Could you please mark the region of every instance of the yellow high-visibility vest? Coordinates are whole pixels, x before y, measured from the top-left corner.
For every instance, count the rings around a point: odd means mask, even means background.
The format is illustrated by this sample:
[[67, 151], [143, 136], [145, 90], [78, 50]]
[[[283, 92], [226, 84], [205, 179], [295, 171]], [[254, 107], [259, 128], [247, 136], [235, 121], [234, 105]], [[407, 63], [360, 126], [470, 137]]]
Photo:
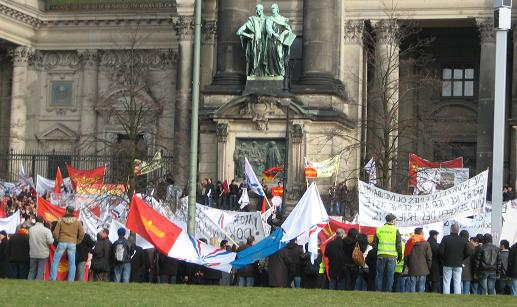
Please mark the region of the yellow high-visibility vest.
[[[403, 256], [401, 261], [397, 261], [395, 271], [397, 273], [402, 273], [404, 265], [404, 258]], [[405, 250], [405, 245], [403, 244], [401, 244], [402, 250], [402, 254], [404, 254]]]
[[386, 224], [381, 227], [377, 228], [376, 233], [378, 240], [378, 248], [377, 255], [381, 255], [397, 257], [398, 255], [396, 248], [396, 239], [397, 229], [394, 225]]

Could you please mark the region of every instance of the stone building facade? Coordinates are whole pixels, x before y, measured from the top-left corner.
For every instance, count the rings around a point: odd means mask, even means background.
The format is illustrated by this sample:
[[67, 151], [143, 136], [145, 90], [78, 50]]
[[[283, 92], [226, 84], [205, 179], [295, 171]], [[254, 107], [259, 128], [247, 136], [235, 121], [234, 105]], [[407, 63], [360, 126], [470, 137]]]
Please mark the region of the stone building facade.
[[[491, 166], [495, 52], [492, 1], [480, 0], [450, 1], [421, 1], [399, 0], [395, 8], [390, 9], [391, 1], [333, 0], [290, 0], [268, 1], [233, 0], [204, 0], [201, 54], [201, 88], [199, 176], [230, 180], [236, 177], [239, 149], [258, 145], [263, 156], [273, 141], [281, 148], [288, 143], [289, 186], [294, 198], [306, 184], [303, 174], [304, 156], [311, 160], [323, 160], [337, 154], [343, 154], [338, 177], [318, 180], [322, 191], [335, 182], [357, 177], [364, 162], [370, 155], [367, 143], [371, 105], [372, 67], [368, 60], [364, 36], [374, 33], [376, 38], [375, 49], [387, 48], [385, 36], [394, 29], [386, 23], [389, 10], [396, 14], [398, 22], [412, 21], [421, 29], [420, 35], [434, 38], [425, 53], [434, 59], [423, 67], [407, 58], [400, 58], [400, 64], [393, 74], [398, 90], [413, 88], [416, 77], [423, 69], [433, 72], [437, 79], [434, 87], [421, 87], [402, 98], [398, 116], [415, 120], [415, 128], [400, 132], [400, 138], [412, 141], [399, 143], [398, 154], [399, 175], [405, 173], [409, 151], [431, 160], [443, 160], [463, 155], [472, 175]], [[121, 129], [98, 104], [116, 91], [103, 71], [123, 60], [123, 50], [129, 48], [123, 38], [136, 29], [146, 37], [139, 44], [139, 59], [149, 65], [149, 77], [153, 82], [146, 96], [139, 99], [156, 103], [142, 136], [150, 152], [159, 147], [172, 151], [176, 160], [174, 172], [181, 183], [187, 181], [188, 167], [193, 38], [193, 0], [109, 1], [97, 5], [96, 1], [2, 0], [0, 7], [0, 150], [63, 150], [81, 147], [91, 134], [112, 140], [121, 137]], [[282, 15], [287, 17], [297, 37], [291, 49], [291, 74], [287, 94], [279, 84], [270, 90], [251, 88], [245, 77], [245, 58], [239, 37], [234, 35], [260, 1], [269, 16], [272, 3], [278, 2]], [[517, 113], [517, 65], [513, 64], [516, 40], [510, 32], [507, 115], [506, 182], [514, 184], [516, 176], [517, 122], [514, 118]], [[104, 143], [95, 141], [91, 150], [101, 150]], [[289, 98], [289, 112], [281, 102]]]

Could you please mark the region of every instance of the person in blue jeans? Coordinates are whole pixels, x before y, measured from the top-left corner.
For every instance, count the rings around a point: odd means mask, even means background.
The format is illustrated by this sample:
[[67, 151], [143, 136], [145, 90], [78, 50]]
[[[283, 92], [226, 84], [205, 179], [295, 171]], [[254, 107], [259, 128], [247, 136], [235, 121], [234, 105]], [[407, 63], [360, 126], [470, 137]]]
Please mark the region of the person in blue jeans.
[[114, 276], [114, 282], [121, 282], [128, 283], [130, 279], [131, 271], [131, 257], [133, 254], [133, 249], [132, 245], [125, 237], [126, 232], [125, 228], [118, 228], [117, 233], [119, 238], [112, 244], [112, 255], [114, 266], [113, 270]]
[[508, 261], [507, 276], [511, 278], [512, 282], [511, 287], [511, 292], [513, 296], [517, 296], [517, 243], [516, 243], [511, 246], [508, 258]]
[[65, 251], [67, 252], [68, 262], [68, 276], [67, 280], [71, 282], [75, 280], [76, 267], [75, 263], [76, 245], [82, 241], [84, 236], [84, 230], [80, 222], [74, 215], [74, 207], [68, 206], [63, 217], [58, 222], [53, 232], [54, 237], [58, 243], [51, 266], [50, 273], [50, 280], [54, 281], [56, 280], [59, 263]]
[[377, 248], [376, 277], [376, 290], [379, 291], [391, 292], [393, 287], [394, 276], [397, 259], [401, 260], [403, 256], [401, 244], [401, 237], [399, 232], [395, 225], [396, 221], [396, 216], [392, 214], [388, 214], [385, 218], [386, 222], [382, 227], [377, 228], [374, 240], [374, 244]]
[[424, 236], [423, 228], [419, 227], [414, 230], [414, 235], [410, 238], [406, 244], [405, 249], [406, 263], [407, 263], [410, 279], [410, 287], [409, 292], [425, 292], [426, 276], [429, 276], [432, 265], [432, 250], [429, 242], [427, 242]]
[[453, 282], [454, 290], [454, 294], [462, 294], [462, 267], [464, 259], [472, 255], [473, 251], [471, 245], [465, 238], [459, 236], [459, 224], [452, 224], [450, 230], [450, 234], [444, 237], [440, 245], [440, 254], [442, 258], [443, 268], [443, 294], [450, 294], [451, 284], [451, 279]]
[[492, 244], [492, 235], [487, 233], [483, 235], [483, 244], [479, 252], [474, 259], [474, 275], [478, 277], [482, 295], [492, 294], [495, 295], [495, 286], [497, 277], [499, 277], [502, 271], [502, 262], [499, 247]]

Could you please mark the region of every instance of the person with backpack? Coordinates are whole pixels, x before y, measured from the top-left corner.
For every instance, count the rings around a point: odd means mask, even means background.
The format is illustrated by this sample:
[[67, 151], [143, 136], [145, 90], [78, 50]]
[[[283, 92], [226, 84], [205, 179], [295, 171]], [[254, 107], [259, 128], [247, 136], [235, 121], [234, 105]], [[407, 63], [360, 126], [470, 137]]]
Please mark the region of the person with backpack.
[[114, 267], [113, 269], [114, 273], [114, 282], [120, 282], [129, 283], [130, 279], [131, 271], [131, 257], [133, 254], [133, 250], [132, 246], [129, 242], [125, 237], [126, 232], [125, 228], [118, 228], [117, 233], [119, 238], [112, 244], [112, 256]]
[[[314, 261], [315, 262], [311, 262], [311, 255], [308, 251], [304, 253], [301, 258], [302, 264], [302, 276], [301, 287], [303, 288], [310, 289], [321, 288], [321, 284], [319, 283], [320, 265], [322, 262], [322, 253], [320, 249], [318, 249], [318, 255]], [[308, 248], [308, 244], [307, 242], [305, 250], [309, 249]]]

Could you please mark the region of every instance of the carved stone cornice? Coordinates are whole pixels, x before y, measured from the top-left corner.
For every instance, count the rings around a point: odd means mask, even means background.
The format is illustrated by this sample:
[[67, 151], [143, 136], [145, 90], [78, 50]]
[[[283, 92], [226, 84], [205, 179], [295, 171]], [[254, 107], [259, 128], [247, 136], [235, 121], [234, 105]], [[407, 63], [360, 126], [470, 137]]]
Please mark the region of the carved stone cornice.
[[4, 4], [0, 4], [0, 15], [4, 15], [21, 22], [36, 28], [38, 28], [43, 24], [42, 20], [34, 16], [32, 16], [16, 9], [5, 5]]
[[128, 17], [111, 18], [101, 19], [87, 19], [63, 19], [47, 20], [43, 21], [42, 25], [49, 27], [59, 27], [82, 26], [80, 27], [89, 26], [95, 27], [102, 26], [121, 26], [128, 25], [126, 26], [143, 25], [164, 25], [170, 23], [170, 17], [160, 16], [159, 17], [137, 18], [128, 16]]
[[85, 10], [102, 10], [125, 9], [158, 9], [175, 8], [175, 1], [171, 0], [159, 1], [121, 1], [105, 1], [105, 4], [101, 1], [97, 1], [96, 3], [82, 3], [79, 1], [69, 1], [69, 3], [64, 3], [61, 1], [47, 1], [47, 9], [52, 11]]
[[80, 68], [81, 64], [81, 59], [77, 52], [73, 51], [36, 51], [32, 59], [31, 63], [36, 69], [41, 70], [51, 70], [57, 67], [64, 67], [69, 68], [76, 69]]
[[29, 64], [33, 59], [34, 55], [34, 51], [32, 48], [24, 46], [18, 46], [18, 47], [10, 49], [8, 53], [11, 58], [12, 58], [14, 67], [15, 66], [25, 66]]
[[399, 44], [399, 35], [400, 27], [396, 20], [391, 19], [387, 20], [378, 20], [373, 22], [372, 24], [376, 35], [376, 39], [378, 43], [389, 44]]
[[135, 57], [132, 60], [139, 64], [142, 64], [151, 70], [164, 70], [177, 63], [178, 53], [173, 49], [159, 49], [153, 50], [144, 49], [140, 50], [137, 50], [133, 53], [127, 50], [101, 50], [99, 55], [100, 65], [103, 66], [117, 66], [128, 63], [131, 57]]
[[179, 17], [174, 16], [176, 17], [172, 17], [171, 21], [176, 32], [179, 40], [182, 41], [188, 41], [193, 39], [194, 33], [194, 18], [191, 16], [177, 16]]
[[365, 21], [363, 20], [348, 20], [345, 22], [344, 29], [344, 37], [345, 43], [354, 44], [362, 44], [364, 39], [363, 34], [364, 36]]
[[97, 49], [87, 49], [85, 50], [79, 50], [78, 53], [79, 56], [82, 64], [84, 68], [94, 68], [98, 66], [100, 58], [100, 55]]
[[208, 21], [203, 21], [201, 30], [202, 36], [202, 41], [207, 42], [214, 42], [217, 34], [217, 21], [215, 20], [206, 20]]
[[491, 43], [495, 43], [495, 31], [494, 27], [493, 18], [476, 18], [476, 23], [478, 28], [480, 39], [481, 44]]

